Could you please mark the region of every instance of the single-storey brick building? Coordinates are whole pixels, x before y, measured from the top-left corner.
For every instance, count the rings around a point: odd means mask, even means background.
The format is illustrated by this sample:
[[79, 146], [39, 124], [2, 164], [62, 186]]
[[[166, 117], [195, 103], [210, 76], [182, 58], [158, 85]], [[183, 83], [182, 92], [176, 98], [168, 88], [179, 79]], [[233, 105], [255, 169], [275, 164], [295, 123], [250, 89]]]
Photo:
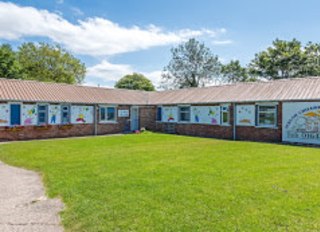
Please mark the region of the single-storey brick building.
[[294, 142], [312, 144], [320, 144], [320, 78], [310, 77], [266, 82], [244, 83], [198, 88], [152, 92], [91, 87], [52, 83], [4, 79], [0, 79], [0, 141], [62, 137], [119, 133], [136, 130], [143, 127], [153, 131], [227, 139], [275, 142]]

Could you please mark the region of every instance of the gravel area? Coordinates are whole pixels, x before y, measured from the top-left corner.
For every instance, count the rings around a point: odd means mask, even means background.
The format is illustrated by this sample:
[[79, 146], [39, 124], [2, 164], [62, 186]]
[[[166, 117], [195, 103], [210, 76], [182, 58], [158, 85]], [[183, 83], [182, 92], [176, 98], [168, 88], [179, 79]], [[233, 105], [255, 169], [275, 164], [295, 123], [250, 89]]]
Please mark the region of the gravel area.
[[0, 162], [0, 232], [62, 232], [63, 228], [60, 224], [59, 212], [63, 209], [63, 204], [60, 199], [48, 199], [45, 194], [44, 188], [39, 174], [35, 172], [26, 170], [20, 168], [12, 167]]

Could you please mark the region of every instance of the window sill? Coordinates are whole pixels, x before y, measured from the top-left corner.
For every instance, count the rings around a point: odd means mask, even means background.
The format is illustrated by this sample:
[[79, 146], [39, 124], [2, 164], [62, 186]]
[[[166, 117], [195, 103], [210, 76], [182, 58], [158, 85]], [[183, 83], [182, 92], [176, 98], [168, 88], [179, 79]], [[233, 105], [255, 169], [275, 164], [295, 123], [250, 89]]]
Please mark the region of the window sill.
[[118, 124], [118, 122], [116, 121], [100, 121], [99, 124]]
[[255, 126], [255, 128], [259, 128], [264, 129], [262, 128], [267, 129], [280, 129], [278, 127], [274, 126]]

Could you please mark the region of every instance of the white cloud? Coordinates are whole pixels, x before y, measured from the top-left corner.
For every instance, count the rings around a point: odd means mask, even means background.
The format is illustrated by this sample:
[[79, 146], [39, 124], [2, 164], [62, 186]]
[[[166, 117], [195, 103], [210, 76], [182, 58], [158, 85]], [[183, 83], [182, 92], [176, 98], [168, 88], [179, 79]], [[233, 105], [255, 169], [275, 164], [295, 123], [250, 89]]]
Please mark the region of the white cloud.
[[233, 43], [233, 41], [231, 40], [214, 40], [211, 42], [215, 45], [228, 45]]
[[[135, 72], [140, 73], [144, 75], [149, 79], [150, 79], [155, 86], [158, 87], [160, 83], [161, 79], [161, 75], [162, 71], [158, 70], [149, 72], [140, 72], [134, 69], [132, 66], [124, 64], [113, 64], [107, 61], [108, 60], [103, 60], [102, 62], [96, 65], [87, 68], [87, 79], [86, 85], [97, 86], [97, 83], [101, 84], [101, 86], [105, 86], [112, 87], [116, 81], [117, 81], [122, 77], [125, 75], [130, 74]], [[95, 79], [95, 82], [90, 80]]]
[[[145, 49], [156, 46], [167, 45], [183, 41], [191, 37], [204, 36], [217, 37], [218, 35], [227, 32], [224, 28], [215, 30], [203, 29], [196, 30], [186, 29], [175, 31], [167, 31], [158, 27], [153, 25], [143, 28], [137, 26], [125, 27], [119, 25], [107, 19], [98, 17], [88, 18], [81, 20], [74, 24], [68, 21], [58, 14], [44, 10], [40, 10], [33, 7], [24, 7], [8, 2], [0, 2], [0, 39], [15, 40], [25, 37], [38, 36], [50, 38], [55, 42], [59, 43], [75, 53], [94, 56], [101, 56], [118, 54]], [[56, 1], [62, 3], [62, 0]]]

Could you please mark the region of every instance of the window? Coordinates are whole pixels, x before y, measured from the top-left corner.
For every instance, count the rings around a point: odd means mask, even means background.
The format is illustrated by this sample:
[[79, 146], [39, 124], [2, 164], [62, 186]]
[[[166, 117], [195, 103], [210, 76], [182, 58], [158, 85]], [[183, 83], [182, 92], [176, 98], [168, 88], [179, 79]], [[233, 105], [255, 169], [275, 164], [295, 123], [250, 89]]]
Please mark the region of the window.
[[48, 105], [38, 105], [38, 125], [43, 125], [48, 123]]
[[277, 106], [275, 105], [258, 105], [257, 108], [257, 126], [266, 127], [276, 127], [277, 121]]
[[229, 125], [230, 123], [229, 124], [230, 118], [230, 114], [229, 105], [222, 105], [220, 109], [221, 109], [221, 125]]
[[68, 105], [63, 105], [61, 109], [61, 124], [69, 124], [70, 122], [70, 106]]
[[182, 122], [189, 122], [190, 120], [190, 107], [188, 106], [180, 106], [179, 109], [179, 121]]
[[157, 110], [156, 121], [162, 121], [162, 107], [157, 107]]
[[11, 104], [10, 107], [10, 125], [14, 126], [19, 125], [21, 125], [21, 105], [19, 104]]
[[114, 107], [100, 107], [100, 121], [109, 122], [107, 121], [112, 122], [116, 121], [116, 108]]

